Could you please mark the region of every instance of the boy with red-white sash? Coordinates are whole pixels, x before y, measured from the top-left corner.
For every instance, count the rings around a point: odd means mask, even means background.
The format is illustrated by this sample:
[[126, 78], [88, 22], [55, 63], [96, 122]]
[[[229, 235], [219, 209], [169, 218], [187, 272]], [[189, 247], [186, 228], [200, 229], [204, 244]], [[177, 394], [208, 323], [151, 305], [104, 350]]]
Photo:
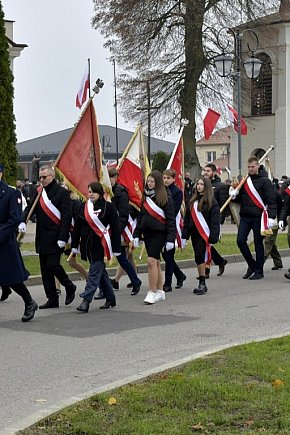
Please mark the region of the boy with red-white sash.
[[[243, 279], [257, 280], [264, 277], [263, 267], [264, 265], [264, 252], [263, 237], [267, 234], [269, 234], [272, 227], [277, 226], [276, 216], [277, 212], [277, 208], [275, 192], [272, 183], [268, 177], [266, 171], [259, 171], [260, 164], [257, 157], [251, 156], [248, 160], [248, 178], [239, 191], [235, 189], [230, 191], [230, 195], [235, 201], [240, 203], [240, 221], [237, 238], [237, 243], [240, 250], [247, 263], [248, 267], [247, 272], [243, 275]], [[256, 257], [254, 260], [247, 243], [248, 234], [253, 231]]]
[[73, 253], [77, 253], [80, 244], [81, 259], [90, 261], [90, 265], [88, 277], [84, 292], [79, 295], [83, 298], [83, 302], [77, 308], [78, 312], [87, 313], [91, 302], [98, 287], [101, 286], [107, 302], [99, 308], [106, 309], [116, 306], [116, 300], [113, 288], [105, 266], [105, 257], [108, 261], [114, 256], [120, 255], [121, 251], [121, 236], [119, 226], [119, 220], [117, 211], [113, 204], [104, 199], [104, 192], [101, 183], [97, 182], [93, 182], [88, 185], [88, 193], [89, 199], [80, 209], [79, 215], [76, 219], [72, 238], [71, 249]]
[[193, 293], [199, 295], [204, 295], [208, 290], [205, 279], [206, 266], [210, 265], [211, 261], [211, 245], [217, 243], [219, 239], [220, 229], [220, 209], [217, 201], [214, 197], [214, 194], [211, 182], [208, 178], [201, 177], [197, 180], [194, 194], [188, 204], [184, 219], [184, 226], [182, 235], [183, 239], [187, 239], [191, 238], [193, 248], [198, 272], [198, 278], [199, 282], [198, 287], [193, 290]]

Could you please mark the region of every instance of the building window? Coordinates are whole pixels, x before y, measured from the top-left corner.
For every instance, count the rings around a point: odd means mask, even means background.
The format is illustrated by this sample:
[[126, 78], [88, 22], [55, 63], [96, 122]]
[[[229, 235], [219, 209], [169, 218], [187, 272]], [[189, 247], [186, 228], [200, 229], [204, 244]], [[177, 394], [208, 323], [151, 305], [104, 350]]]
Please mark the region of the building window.
[[257, 56], [263, 63], [260, 72], [259, 76], [251, 81], [251, 116], [259, 116], [268, 115], [272, 114], [272, 78], [271, 59], [266, 53], [262, 53]]
[[210, 163], [216, 160], [216, 151], [207, 151], [206, 154], [206, 162], [209, 163]]

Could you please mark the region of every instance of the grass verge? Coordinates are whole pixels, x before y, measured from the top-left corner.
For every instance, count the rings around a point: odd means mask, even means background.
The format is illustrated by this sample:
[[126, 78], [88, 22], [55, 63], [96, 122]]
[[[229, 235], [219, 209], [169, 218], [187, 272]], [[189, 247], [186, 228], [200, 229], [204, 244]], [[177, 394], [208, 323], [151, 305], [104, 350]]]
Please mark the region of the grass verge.
[[194, 361], [179, 368], [161, 373], [134, 384], [130, 384], [110, 392], [97, 395], [85, 401], [79, 403], [41, 421], [36, 425], [18, 433], [22, 435], [126, 435], [166, 435], [213, 434], [226, 435], [247, 434], [290, 435], [290, 425], [289, 401], [290, 393], [290, 336], [278, 339], [244, 345], [222, 351]]

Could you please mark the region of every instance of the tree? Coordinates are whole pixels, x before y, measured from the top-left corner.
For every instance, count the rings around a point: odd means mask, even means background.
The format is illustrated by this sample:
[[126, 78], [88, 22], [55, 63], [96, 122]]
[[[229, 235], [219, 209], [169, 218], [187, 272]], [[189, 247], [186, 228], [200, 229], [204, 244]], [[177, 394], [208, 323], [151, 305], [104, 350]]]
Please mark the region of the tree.
[[212, 79], [212, 69], [209, 58], [220, 51], [216, 38], [218, 29], [235, 25], [238, 18], [251, 19], [269, 13], [272, 8], [279, 6], [279, 0], [114, 0], [93, 0], [95, 7], [95, 14], [92, 23], [106, 37], [106, 44], [116, 61], [126, 73], [120, 74], [119, 83], [122, 91], [120, 99], [128, 118], [141, 118], [137, 108], [147, 104], [146, 87], [144, 83], [149, 80], [152, 112], [152, 130], [156, 132], [161, 128], [169, 132], [177, 129], [180, 119], [185, 118], [189, 120], [188, 126], [184, 129], [185, 165], [195, 176], [199, 171], [199, 164], [195, 148], [196, 124], [196, 113], [201, 97], [205, 102], [212, 101], [214, 94], [220, 95], [217, 73]]
[[10, 66], [8, 44], [5, 34], [4, 15], [1, 0], [0, 3], [0, 162], [4, 165], [5, 171], [5, 180], [14, 185], [17, 175], [17, 155], [15, 125], [15, 119], [13, 109], [13, 98], [14, 94], [13, 81], [13, 75]]
[[158, 170], [162, 173], [166, 168], [170, 158], [170, 155], [163, 151], [157, 151], [155, 155], [154, 156], [152, 164], [152, 170]]

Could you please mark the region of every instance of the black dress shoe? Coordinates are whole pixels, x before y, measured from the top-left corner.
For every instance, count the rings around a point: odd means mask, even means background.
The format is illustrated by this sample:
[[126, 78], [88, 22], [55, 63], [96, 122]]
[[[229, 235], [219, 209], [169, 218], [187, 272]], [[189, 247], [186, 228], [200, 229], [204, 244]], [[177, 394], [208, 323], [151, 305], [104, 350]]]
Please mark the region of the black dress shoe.
[[172, 287], [171, 286], [163, 285], [163, 291], [166, 292], [172, 292]]
[[219, 274], [218, 272], [217, 276], [221, 276], [224, 272], [226, 264], [227, 264], [227, 260], [224, 259], [222, 264], [219, 265]]
[[137, 295], [138, 294], [140, 290], [140, 286], [135, 286], [137, 287], [133, 287], [131, 293], [131, 295]]
[[196, 287], [193, 291], [194, 294], [200, 295], [204, 295], [208, 290], [208, 289], [205, 283], [200, 283], [197, 288]]
[[38, 307], [37, 303], [32, 299], [31, 300], [29, 303], [25, 304], [25, 310], [21, 320], [23, 321], [21, 322], [27, 322], [33, 319], [33, 318]]
[[119, 290], [119, 282], [118, 282], [114, 279], [110, 279], [112, 285], [115, 290]]
[[256, 280], [264, 278], [264, 275], [259, 273], [255, 273], [248, 279], [251, 280]]
[[89, 311], [90, 302], [88, 300], [84, 299], [83, 299], [82, 303], [75, 309], [79, 311], [81, 312], [86, 313]]
[[177, 280], [177, 284], [176, 284], [175, 288], [178, 289], [182, 287], [184, 282], [186, 279], [187, 278], [186, 275], [182, 275], [184, 276], [179, 280]]
[[9, 287], [5, 287], [7, 286], [3, 287], [2, 288], [2, 294], [0, 300], [2, 302], [8, 299], [9, 296], [12, 292]]
[[274, 266], [270, 269], [273, 270], [278, 270], [283, 268], [283, 265], [279, 266]]
[[75, 298], [75, 293], [77, 289], [76, 285], [73, 284], [70, 288], [66, 288], [66, 294], [65, 305], [68, 305], [72, 303]]
[[290, 272], [286, 273], [284, 275], [285, 278], [290, 279]]
[[105, 299], [105, 297], [104, 293], [100, 292], [99, 291], [98, 296], [97, 294], [94, 298], [94, 300], [98, 300]]
[[57, 300], [52, 300], [48, 299], [46, 303], [42, 305], [39, 306], [39, 309], [44, 309], [55, 308], [59, 308], [59, 301]]
[[106, 303], [98, 308], [103, 309], [109, 309], [111, 307], [115, 307], [116, 305], [116, 301], [106, 301]]
[[248, 268], [246, 273], [244, 274], [242, 278], [245, 279], [247, 279], [251, 277], [251, 275], [255, 274], [254, 273], [254, 270], [250, 268]]

